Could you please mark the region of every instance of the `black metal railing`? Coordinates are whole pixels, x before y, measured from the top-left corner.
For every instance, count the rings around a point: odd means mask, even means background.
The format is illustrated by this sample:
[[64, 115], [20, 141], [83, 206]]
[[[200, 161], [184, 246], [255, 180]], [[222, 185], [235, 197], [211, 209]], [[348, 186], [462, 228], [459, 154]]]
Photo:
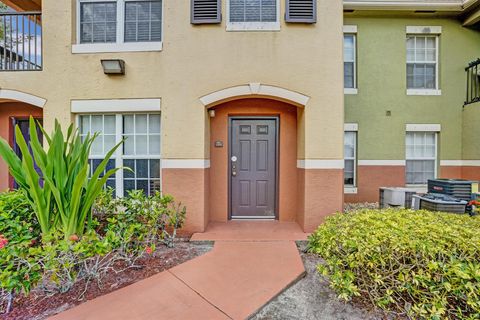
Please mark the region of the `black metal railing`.
[[465, 70], [467, 74], [467, 82], [466, 99], [464, 105], [466, 105], [480, 101], [480, 58], [476, 60], [469, 63]]
[[42, 70], [42, 37], [41, 12], [0, 12], [0, 71], [33, 71]]

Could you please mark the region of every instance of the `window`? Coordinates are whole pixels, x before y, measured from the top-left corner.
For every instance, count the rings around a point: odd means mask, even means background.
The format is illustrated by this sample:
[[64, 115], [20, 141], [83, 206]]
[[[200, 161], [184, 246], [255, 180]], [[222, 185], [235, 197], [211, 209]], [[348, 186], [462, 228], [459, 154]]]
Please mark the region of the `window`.
[[279, 0], [228, 0], [228, 17], [227, 30], [280, 30], [279, 13]]
[[116, 42], [116, 28], [117, 8], [115, 2], [82, 2], [80, 5], [80, 43], [109, 43]]
[[345, 161], [344, 178], [344, 185], [352, 187], [356, 185], [356, 150], [357, 132], [351, 131], [347, 131], [344, 135], [344, 157]]
[[349, 89], [356, 89], [356, 36], [353, 34], [344, 34], [344, 88]]
[[409, 184], [421, 184], [419, 185], [427, 184], [428, 179], [434, 179], [436, 176], [436, 166], [437, 144], [437, 134], [434, 132], [406, 132], [406, 183]]
[[161, 50], [162, 32], [162, 0], [116, 0], [112, 1], [84, 0], [78, 0], [78, 27], [77, 42], [79, 43], [72, 46], [72, 53], [79, 53], [112, 52], [122, 51], [140, 51]]
[[438, 36], [414, 35], [407, 35], [407, 89], [421, 89], [434, 90], [438, 89]]
[[149, 114], [128, 114], [106, 115], [83, 115], [79, 116], [80, 133], [82, 137], [98, 132], [99, 136], [92, 146], [90, 158], [91, 170], [93, 171], [103, 159], [106, 153], [123, 138], [126, 139], [122, 147], [118, 149], [116, 153], [109, 162], [107, 170], [116, 167], [130, 167], [133, 171], [118, 171], [106, 184], [115, 188], [118, 196], [122, 196], [130, 190], [143, 190], [147, 194], [151, 194], [160, 189], [160, 114]]
[[154, 41], [161, 41], [161, 1], [127, 1], [125, 4], [125, 42]]

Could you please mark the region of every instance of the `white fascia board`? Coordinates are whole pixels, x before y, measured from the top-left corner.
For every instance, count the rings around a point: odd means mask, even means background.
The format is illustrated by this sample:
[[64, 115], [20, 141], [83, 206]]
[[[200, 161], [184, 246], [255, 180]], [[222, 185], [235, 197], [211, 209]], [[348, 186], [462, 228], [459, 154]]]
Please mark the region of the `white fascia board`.
[[306, 169], [344, 169], [344, 160], [326, 159], [307, 159], [305, 160], [297, 160], [297, 168]]
[[358, 160], [358, 165], [361, 166], [405, 166], [406, 164], [406, 160]]
[[210, 168], [210, 160], [208, 159], [162, 159], [161, 164], [162, 169], [201, 169]]
[[119, 99], [97, 100], [71, 100], [71, 113], [109, 113], [132, 112], [157, 112], [161, 111], [161, 99], [158, 98], [154, 99]]

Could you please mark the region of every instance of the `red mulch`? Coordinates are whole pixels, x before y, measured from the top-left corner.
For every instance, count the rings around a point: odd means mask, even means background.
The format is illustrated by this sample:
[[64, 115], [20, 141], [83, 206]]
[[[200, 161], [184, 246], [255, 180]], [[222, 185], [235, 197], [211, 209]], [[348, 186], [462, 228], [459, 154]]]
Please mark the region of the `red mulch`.
[[171, 249], [161, 246], [150, 256], [143, 257], [135, 263], [142, 268], [134, 269], [130, 268], [125, 270], [120, 273], [111, 272], [102, 279], [102, 283], [99, 287], [96, 281], [91, 281], [83, 299], [79, 298], [85, 287], [85, 281], [81, 281], [75, 284], [69, 292], [63, 294], [59, 293], [49, 297], [37, 291], [32, 291], [29, 296], [18, 296], [15, 300], [12, 312], [7, 315], [0, 315], [0, 319], [11, 320], [35, 320], [44, 319], [58, 313], [71, 308], [84, 302], [106, 294], [151, 276], [194, 258], [208, 251], [211, 246], [194, 244], [184, 241], [176, 243], [175, 247]]

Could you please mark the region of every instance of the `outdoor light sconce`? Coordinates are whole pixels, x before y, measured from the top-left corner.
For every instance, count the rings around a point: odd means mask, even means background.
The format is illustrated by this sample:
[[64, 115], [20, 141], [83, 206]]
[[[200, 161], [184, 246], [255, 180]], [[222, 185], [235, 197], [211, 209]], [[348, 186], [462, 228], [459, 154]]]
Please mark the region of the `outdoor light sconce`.
[[208, 112], [210, 117], [213, 118], [214, 118], [216, 114], [215, 115], [215, 110], [214, 109], [210, 109]]
[[124, 75], [125, 73], [125, 61], [120, 59], [102, 59], [101, 62], [103, 69], [105, 74], [110, 75], [116, 75], [114, 74], [120, 75]]

